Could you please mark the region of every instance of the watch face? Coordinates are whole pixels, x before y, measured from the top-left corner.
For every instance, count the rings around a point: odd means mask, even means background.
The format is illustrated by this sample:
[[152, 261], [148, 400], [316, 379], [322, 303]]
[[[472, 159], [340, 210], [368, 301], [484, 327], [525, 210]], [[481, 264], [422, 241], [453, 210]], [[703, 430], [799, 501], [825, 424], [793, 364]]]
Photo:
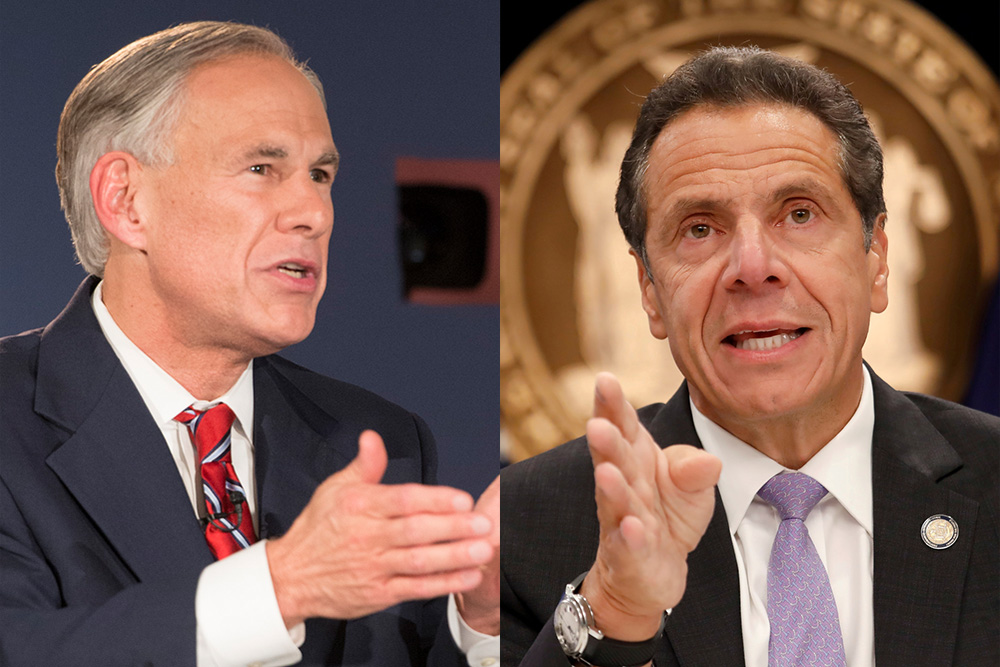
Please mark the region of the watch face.
[[578, 605], [571, 598], [565, 598], [558, 605], [555, 611], [553, 622], [557, 638], [564, 651], [570, 655], [577, 656], [581, 653], [583, 646], [584, 620]]

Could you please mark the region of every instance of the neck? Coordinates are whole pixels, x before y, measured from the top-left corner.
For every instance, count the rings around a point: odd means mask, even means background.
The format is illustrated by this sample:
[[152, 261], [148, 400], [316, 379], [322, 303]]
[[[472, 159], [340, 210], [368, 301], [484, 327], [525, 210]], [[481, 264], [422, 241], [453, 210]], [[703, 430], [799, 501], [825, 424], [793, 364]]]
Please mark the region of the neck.
[[852, 385], [841, 397], [833, 399], [820, 407], [778, 415], [771, 415], [750, 419], [737, 417], [714, 410], [692, 389], [692, 399], [699, 411], [728, 432], [780, 464], [792, 470], [798, 470], [840, 433], [855, 414], [860, 404], [864, 384], [863, 374], [859, 373], [859, 381], [856, 388]]
[[121, 270], [115, 271], [109, 261], [102, 283], [102, 300], [118, 327], [135, 345], [198, 400], [212, 401], [226, 392], [235, 384], [252, 358], [242, 351], [188, 342], [174, 328], [171, 318], [157, 303], [141, 298], [141, 291], [132, 288], [136, 281], [134, 272], [129, 278], [129, 283], [122, 279]]

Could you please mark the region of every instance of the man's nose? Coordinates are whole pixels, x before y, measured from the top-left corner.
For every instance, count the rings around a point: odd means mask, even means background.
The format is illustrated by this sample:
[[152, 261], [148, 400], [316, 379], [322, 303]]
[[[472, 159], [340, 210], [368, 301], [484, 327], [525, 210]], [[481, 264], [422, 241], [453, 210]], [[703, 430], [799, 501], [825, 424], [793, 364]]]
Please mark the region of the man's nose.
[[282, 194], [283, 200], [281, 210], [278, 217], [278, 226], [281, 231], [302, 233], [310, 237], [319, 236], [329, 231], [333, 222], [333, 208], [328, 187], [307, 177], [288, 179], [284, 185]]
[[766, 223], [757, 218], [746, 216], [738, 221], [730, 235], [728, 263], [723, 274], [723, 283], [727, 289], [746, 290], [755, 291], [772, 287], [781, 287], [787, 283], [788, 271]]

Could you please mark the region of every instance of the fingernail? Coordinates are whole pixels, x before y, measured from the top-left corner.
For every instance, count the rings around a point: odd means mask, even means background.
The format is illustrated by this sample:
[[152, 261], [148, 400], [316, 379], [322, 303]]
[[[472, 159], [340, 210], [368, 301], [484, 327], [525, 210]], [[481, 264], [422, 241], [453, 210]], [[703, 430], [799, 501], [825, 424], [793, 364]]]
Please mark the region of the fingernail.
[[479, 515], [473, 518], [471, 525], [473, 530], [477, 534], [487, 534], [492, 528], [492, 522], [484, 516]]
[[600, 402], [604, 404], [605, 400], [599, 388], [599, 386], [595, 384], [595, 398]]
[[471, 558], [476, 562], [484, 562], [492, 557], [492, 549], [486, 542], [476, 542], [468, 548], [468, 552]]
[[456, 495], [453, 499], [452, 504], [456, 511], [465, 512], [472, 510], [472, 504], [470, 499], [468, 496], [460, 495]]

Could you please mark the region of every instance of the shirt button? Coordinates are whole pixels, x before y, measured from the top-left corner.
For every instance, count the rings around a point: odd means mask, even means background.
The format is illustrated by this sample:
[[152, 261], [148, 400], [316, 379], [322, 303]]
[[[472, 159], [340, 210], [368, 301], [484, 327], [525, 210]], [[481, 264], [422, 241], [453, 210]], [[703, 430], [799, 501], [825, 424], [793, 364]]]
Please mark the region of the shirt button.
[[483, 659], [480, 663], [481, 667], [490, 667], [496, 664], [497, 660], [491, 657]]

